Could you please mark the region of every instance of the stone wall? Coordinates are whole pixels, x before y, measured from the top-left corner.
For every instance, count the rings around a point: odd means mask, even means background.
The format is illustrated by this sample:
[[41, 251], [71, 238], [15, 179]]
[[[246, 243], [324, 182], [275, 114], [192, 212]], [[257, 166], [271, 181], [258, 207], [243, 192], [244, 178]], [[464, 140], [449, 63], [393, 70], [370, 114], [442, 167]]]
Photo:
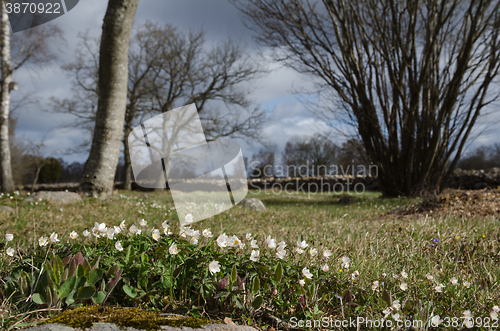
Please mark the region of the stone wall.
[[250, 179], [249, 182], [249, 189], [254, 190], [262, 190], [269, 191], [273, 190], [284, 191], [298, 191], [314, 193], [354, 193], [356, 192], [361, 193], [365, 191], [379, 191], [380, 188], [376, 177], [366, 176], [367, 177], [339, 176], [326, 176], [324, 177], [314, 177], [280, 178]]
[[[364, 177], [342, 176], [325, 176], [327, 177], [281, 178], [248, 179], [249, 190], [263, 190], [300, 191], [313, 193], [317, 192], [334, 193], [334, 192], [341, 193], [367, 191], [381, 191], [376, 177], [368, 176]], [[500, 168], [493, 168], [486, 170], [466, 170], [456, 169], [445, 187], [470, 190], [488, 188], [496, 188], [500, 186]], [[61, 183], [59, 184], [41, 184], [36, 186], [35, 191], [61, 191], [65, 190], [72, 191], [77, 191], [79, 183]], [[151, 189], [145, 189], [140, 187], [133, 183], [133, 190], [146, 191], [151, 191]], [[31, 191], [31, 185], [25, 186], [18, 186], [17, 189]], [[122, 189], [124, 184], [118, 181], [115, 185], [115, 189]]]
[[497, 167], [486, 170], [464, 170], [457, 168], [453, 173], [451, 177], [446, 186], [447, 187], [455, 189], [464, 189], [471, 190], [475, 189], [492, 188], [496, 188], [500, 186], [500, 168]]
[[[320, 177], [298, 178], [275, 178], [257, 179], [249, 180], [249, 189], [265, 189], [270, 190], [274, 187], [278, 189], [282, 187], [286, 187], [290, 190], [302, 189], [307, 190], [308, 184], [314, 191], [315, 185], [328, 185], [334, 187], [344, 186], [344, 191], [349, 190], [352, 192], [356, 186], [360, 187], [363, 186], [366, 191], [381, 191], [376, 177], [356, 177], [348, 176], [344, 177], [336, 176], [332, 178]], [[500, 168], [492, 168], [487, 170], [468, 170], [456, 169], [453, 173], [451, 177], [445, 185], [445, 187], [456, 189], [473, 190], [488, 188], [496, 188], [500, 187]]]

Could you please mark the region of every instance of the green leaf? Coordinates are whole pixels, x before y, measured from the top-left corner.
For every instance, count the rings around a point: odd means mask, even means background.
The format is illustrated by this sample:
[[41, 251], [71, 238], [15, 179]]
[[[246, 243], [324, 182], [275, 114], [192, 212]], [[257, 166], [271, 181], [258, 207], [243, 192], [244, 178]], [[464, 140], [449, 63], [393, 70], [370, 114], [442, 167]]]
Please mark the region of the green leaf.
[[61, 282], [65, 282], [68, 278], [69, 270], [66, 268], [62, 274]]
[[182, 270], [183, 268], [183, 266], [181, 265], [175, 269], [172, 275], [173, 275], [173, 278], [176, 278]]
[[106, 284], [106, 288], [107, 290], [111, 290], [115, 287], [119, 280], [122, 274], [123, 270], [119, 270], [117, 274]]
[[343, 294], [342, 295], [343, 301], [346, 302], [350, 302], [352, 299], [352, 292], [349, 290], [344, 290]]
[[317, 304], [314, 306], [314, 315], [318, 315], [323, 313], [319, 308]]
[[91, 269], [91, 268], [90, 264], [86, 258], [85, 258], [83, 262], [83, 264], [84, 274], [87, 275], [87, 274]]
[[102, 304], [104, 304], [113, 290], [120, 279], [123, 271], [123, 269], [122, 269], [112, 278], [108, 284], [106, 284], [106, 288], [108, 291], [108, 292]]
[[392, 305], [392, 302], [390, 293], [385, 289], [383, 289], [382, 295], [382, 299], [390, 306]]
[[53, 283], [57, 283], [55, 273], [56, 273], [54, 269], [52, 261], [48, 261], [46, 264], [46, 268], [48, 276], [48, 277]]
[[59, 256], [56, 256], [55, 263], [55, 268], [54, 268], [57, 272], [58, 281], [57, 284], [59, 284], [61, 278], [64, 271], [64, 267], [62, 261]]
[[232, 268], [231, 275], [231, 284], [235, 284], [235, 283], [237, 279], [237, 271], [236, 264], [234, 264]]
[[89, 271], [87, 275], [87, 283], [90, 284], [94, 284], [98, 281], [103, 277], [104, 271], [101, 269], [93, 269]]
[[47, 303], [46, 298], [42, 297], [40, 293], [36, 293], [32, 296], [33, 302], [34, 302], [40, 305], [45, 304]]
[[123, 289], [126, 294], [132, 298], [135, 298], [137, 295], [137, 293], [133, 287], [127, 285], [123, 285]]
[[129, 245], [127, 251], [127, 253], [125, 259], [125, 263], [128, 264], [129, 264], [132, 257], [135, 253], [134, 249], [132, 245]]
[[149, 267], [143, 264], [142, 263], [139, 269], [137, 281], [140, 282], [143, 275], [149, 271], [150, 269]]
[[102, 291], [98, 291], [97, 294], [92, 297], [92, 301], [97, 304], [101, 304], [104, 300], [106, 296], [106, 294]]
[[86, 286], [79, 289], [76, 296], [76, 299], [88, 299], [92, 297], [95, 294], [96, 290], [94, 286]]
[[76, 269], [76, 275], [77, 277], [81, 277], [84, 276], [85, 273], [82, 264], [79, 264]]
[[281, 263], [278, 263], [274, 276], [274, 280], [278, 283], [280, 283], [283, 275], [283, 268]]
[[77, 278], [74, 288], [75, 289], [77, 290], [82, 287], [86, 284], [87, 280], [85, 276], [83, 276], [78, 278]]
[[47, 287], [46, 292], [47, 304], [48, 302], [49, 306], [51, 305], [53, 300], [52, 289], [49, 287]]
[[25, 291], [29, 289], [34, 285], [30, 275], [24, 271], [23, 270], [20, 274], [20, 276], [24, 281], [26, 285]]
[[62, 284], [62, 285], [58, 292], [58, 299], [64, 298], [68, 296], [73, 289], [76, 282], [76, 277], [74, 276], [69, 278]]
[[243, 306], [240, 300], [239, 301], [237, 297], [234, 297], [235, 306], [240, 309], [243, 309]]
[[143, 264], [149, 261], [149, 259], [146, 253], [147, 252], [143, 252], [141, 255], [141, 261]]
[[44, 289], [48, 286], [48, 279], [47, 270], [45, 270], [42, 274], [40, 278], [40, 280], [37, 286], [37, 291], [38, 293], [42, 293]]
[[252, 289], [252, 293], [255, 294], [260, 290], [260, 281], [258, 276], [254, 276], [256, 277], [253, 279]]
[[[52, 278], [50, 277], [48, 277], [47, 280], [48, 280], [48, 284], [47, 287], [50, 288], [54, 288], [55, 284], [54, 286], [54, 282]], [[52, 275], [50, 272], [49, 275]]]
[[106, 273], [106, 278], [111, 278], [113, 276], [117, 274], [117, 273], [120, 269], [121, 268], [117, 265], [113, 265], [115, 266], [110, 267]]
[[68, 306], [74, 303], [75, 301], [74, 296], [74, 292], [73, 292], [66, 298], [65, 302]]
[[255, 298], [252, 302], [252, 307], [255, 309], [259, 309], [263, 302], [263, 300], [262, 296], [258, 295], [260, 296], [255, 297]]
[[23, 276], [22, 275], [19, 279], [19, 288], [22, 294], [25, 294], [27, 291], [27, 282], [25, 277]]
[[94, 266], [90, 269], [96, 269], [98, 268], [99, 260], [100, 262], [100, 257], [100, 256], [96, 258], [98, 259], [93, 260], [91, 264], [90, 262], [91, 266]]

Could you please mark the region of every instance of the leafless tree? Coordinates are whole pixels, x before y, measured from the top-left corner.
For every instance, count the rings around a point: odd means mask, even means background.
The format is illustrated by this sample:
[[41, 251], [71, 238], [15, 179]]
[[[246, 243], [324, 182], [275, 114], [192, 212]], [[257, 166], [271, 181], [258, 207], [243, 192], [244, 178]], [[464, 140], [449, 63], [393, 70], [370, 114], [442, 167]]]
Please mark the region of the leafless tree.
[[283, 159], [288, 171], [288, 176], [295, 177], [306, 174], [300, 172], [301, 167], [311, 173], [307, 175], [324, 175], [328, 173], [328, 169], [337, 161], [337, 158], [340, 148], [335, 144], [326, 136], [322, 134], [317, 134], [311, 137], [295, 136], [288, 140], [283, 151]]
[[243, 14], [247, 26], [256, 31], [256, 41], [273, 49], [276, 59], [302, 73], [311, 74], [318, 78], [318, 91], [335, 97], [328, 110], [329, 116], [339, 108], [360, 135], [368, 157], [377, 166], [384, 194], [388, 196], [421, 194], [430, 191], [440, 191], [442, 184], [450, 175], [478, 118], [499, 95], [491, 87], [500, 66], [500, 2], [496, 0], [319, 0], [232, 0]]
[[[339, 168], [344, 170], [344, 172], [352, 172], [352, 168], [356, 168], [360, 167], [365, 169], [369, 169], [370, 163], [367, 155], [362, 141], [358, 139], [349, 139], [340, 146], [339, 151], [337, 157], [337, 163]], [[376, 172], [372, 175], [379, 175]], [[347, 170], [351, 167], [351, 171]]]
[[458, 163], [457, 162], [457, 167], [464, 170], [488, 170], [494, 167], [500, 167], [500, 144], [496, 143], [488, 147], [484, 145], [478, 147], [474, 150], [469, 152], [462, 156]]
[[100, 38], [90, 38], [88, 30], [78, 35], [79, 40], [73, 62], [63, 65], [62, 68], [71, 80], [71, 85], [70, 87], [72, 94], [71, 98], [60, 99], [52, 97], [50, 102], [49, 111], [54, 112], [68, 113], [74, 116], [74, 121], [70, 123], [65, 123], [65, 127], [69, 127], [69, 130], [77, 129], [87, 131], [88, 133], [88, 138], [66, 152], [67, 154], [80, 153], [88, 153], [90, 148], [95, 122], [97, 108], [98, 92], [97, 88], [99, 67], [99, 50]]
[[[124, 128], [125, 189], [131, 189], [132, 176], [128, 142], [128, 137], [134, 126], [139, 124], [145, 117], [156, 115], [185, 104], [196, 103], [207, 139], [212, 140], [227, 136], [260, 140], [260, 129], [266, 118], [264, 110], [252, 108], [247, 96], [249, 91], [241, 86], [258, 76], [263, 71], [253, 63], [243, 48], [230, 40], [211, 49], [206, 50], [202, 31], [185, 33], [170, 25], [161, 26], [150, 21], [137, 28], [131, 40], [129, 52], [129, 65], [127, 103]], [[81, 34], [81, 46], [74, 62], [63, 67], [73, 79], [73, 98], [60, 100], [54, 99], [52, 108], [56, 111], [74, 114], [77, 118], [74, 125], [92, 131], [95, 115], [95, 101], [97, 97], [97, 77], [98, 65], [96, 47], [99, 41]]]
[[11, 37], [10, 30], [9, 19], [5, 5], [5, 0], [0, 0], [0, 18], [1, 22], [0, 31], [0, 38], [1, 58], [0, 69], [1, 73], [0, 84], [1, 91], [0, 94], [0, 183], [2, 192], [14, 192], [14, 182], [12, 174], [11, 157], [9, 139], [10, 95], [11, 90], [17, 90], [17, 85], [12, 79], [14, 72], [21, 67], [31, 63], [39, 65], [49, 62], [55, 58], [55, 54], [49, 47], [53, 40], [62, 38], [60, 29], [53, 25], [47, 25], [31, 29]]
[[111, 193], [113, 188], [113, 182], [119, 155], [127, 101], [128, 65], [128, 53], [130, 37], [133, 23], [139, 0], [109, 0], [103, 24], [99, 55], [99, 67], [97, 87], [98, 93], [98, 98], [94, 132], [89, 157], [86, 163], [80, 189], [84, 192], [94, 195], [104, 193]]
[[36, 185], [38, 181], [40, 173], [47, 160], [44, 149], [46, 148], [45, 141], [47, 134], [45, 134], [42, 140], [37, 143], [30, 141], [28, 151], [30, 157], [34, 166], [34, 178], [31, 187], [31, 193], [34, 193]]
[[271, 177], [275, 176], [275, 168], [277, 161], [277, 145], [273, 143], [266, 142], [264, 147], [260, 149], [258, 153], [253, 155], [252, 160], [250, 164], [251, 177], [256, 178]]

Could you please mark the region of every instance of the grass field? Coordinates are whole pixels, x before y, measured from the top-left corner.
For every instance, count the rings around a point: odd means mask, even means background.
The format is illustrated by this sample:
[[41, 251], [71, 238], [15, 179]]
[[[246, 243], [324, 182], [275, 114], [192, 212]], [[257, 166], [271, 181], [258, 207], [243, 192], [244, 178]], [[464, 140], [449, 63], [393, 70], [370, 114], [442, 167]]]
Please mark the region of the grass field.
[[[380, 324], [396, 326], [411, 322], [418, 330], [496, 327], [500, 297], [500, 221], [498, 212], [480, 216], [469, 212], [451, 213], [431, 211], [416, 213], [388, 212], [421, 205], [421, 199], [382, 198], [378, 192], [352, 196], [351, 204], [337, 204], [339, 196], [323, 194], [249, 193], [249, 197], [257, 197], [266, 204], [267, 212], [261, 213], [249, 211], [238, 206], [212, 218], [192, 225], [192, 230], [210, 229], [214, 237], [199, 236], [199, 243], [187, 241], [197, 236], [189, 229], [182, 238], [172, 199], [168, 192], [120, 192], [112, 200], [102, 201], [90, 198], [79, 204], [60, 206], [41, 202], [36, 205], [24, 204], [21, 197], [2, 197], [2, 203], [17, 209], [13, 216], [2, 214], [0, 220], [0, 273], [3, 282], [15, 287], [23, 270], [34, 275], [27, 281], [33, 288], [38, 274], [30, 265], [40, 268], [51, 256], [46, 252], [52, 248], [61, 259], [80, 251], [91, 261], [100, 256], [100, 267], [105, 271], [116, 263], [123, 271], [121, 281], [107, 300], [107, 304], [171, 311], [220, 320], [227, 316], [240, 324], [249, 324], [262, 329], [272, 328], [280, 319], [279, 328], [318, 329], [357, 329], [344, 321], [361, 318], [361, 329], [381, 329]], [[9, 300], [6, 289], [0, 293], [3, 304], [0, 314], [3, 327], [11, 327], [21, 319], [12, 316], [42, 308], [71, 306], [63, 299], [40, 305], [23, 303], [30, 293], [15, 292]], [[124, 230], [113, 239], [82, 236], [83, 230], [91, 231], [95, 224], [105, 223], [109, 227], [118, 226], [125, 220]], [[234, 241], [223, 249], [216, 241], [223, 231], [229, 236], [235, 235], [246, 246], [242, 249]], [[48, 237], [57, 232], [59, 242], [39, 247], [39, 237]], [[22, 323], [49, 317], [49, 312], [30, 314]], [[125, 235], [133, 224], [142, 231], [141, 235]], [[282, 240], [286, 243], [285, 256], [276, 256]], [[220, 272], [211, 272], [211, 261], [220, 261]], [[307, 244], [302, 253], [296, 250], [299, 238]], [[159, 241], [151, 237], [153, 227], [161, 231]], [[256, 241], [257, 249], [251, 248], [251, 241], [245, 238], [249, 232]], [[164, 235], [163, 221], [169, 222], [171, 235]], [[14, 239], [6, 243], [3, 234], [12, 234]], [[114, 244], [119, 240], [125, 250], [119, 251]], [[8, 247], [16, 250], [12, 257], [6, 254]], [[179, 253], [172, 254], [170, 249], [175, 243]], [[69, 237], [72, 230], [79, 234], [75, 240]], [[258, 249], [260, 254], [258, 260], [251, 252]], [[440, 325], [436, 328], [429, 327], [431, 322]], [[140, 219], [147, 221], [147, 225], [141, 226]], [[88, 298], [74, 303], [91, 302]], [[131, 255], [127, 247], [135, 247]], [[332, 254], [324, 258], [324, 250]]]

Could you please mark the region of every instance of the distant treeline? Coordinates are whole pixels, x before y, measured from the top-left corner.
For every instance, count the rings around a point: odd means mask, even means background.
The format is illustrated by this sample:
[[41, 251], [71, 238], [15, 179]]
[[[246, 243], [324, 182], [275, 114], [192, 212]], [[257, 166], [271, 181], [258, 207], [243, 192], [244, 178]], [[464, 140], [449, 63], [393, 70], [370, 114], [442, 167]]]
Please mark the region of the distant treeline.
[[485, 170], [496, 167], [500, 167], [500, 143], [497, 143], [491, 146], [481, 146], [471, 152], [466, 154], [462, 156], [457, 164], [457, 168], [465, 170], [478, 170], [483, 169]]
[[[41, 168], [37, 182], [39, 184], [68, 183], [76, 183], [80, 182], [84, 171], [85, 163], [76, 161], [71, 163], [66, 162], [61, 158], [56, 159], [51, 157], [45, 159], [45, 163]], [[32, 184], [36, 175], [37, 166], [32, 157], [27, 156], [23, 158], [25, 162], [24, 167], [14, 168], [14, 175], [16, 184], [28, 185]], [[123, 181], [125, 177], [125, 166], [122, 157], [117, 167], [117, 171], [115, 177], [115, 181]]]
[[[309, 137], [301, 136], [294, 136], [287, 142], [283, 151], [279, 153], [276, 145], [270, 145], [262, 149], [249, 160], [247, 160], [247, 169], [249, 178], [280, 177], [302, 177], [330, 175], [365, 175], [378, 176], [377, 167], [369, 161], [367, 154], [361, 141], [357, 139], [349, 139], [340, 145], [336, 145], [331, 137], [319, 135]], [[463, 155], [455, 167], [464, 170], [486, 170], [496, 167], [500, 167], [500, 143], [489, 146], [481, 146]]]
[[[68, 163], [63, 160], [59, 158], [58, 161], [60, 162], [62, 170], [61, 171], [61, 175], [57, 183], [73, 183], [80, 182], [83, 174], [85, 163], [83, 162], [76, 162]], [[120, 158], [119, 163], [117, 167], [117, 171], [115, 175], [115, 182], [120, 181], [120, 182], [124, 181], [125, 175], [125, 164], [123, 158]], [[44, 183], [43, 180], [40, 180], [40, 183]]]
[[[327, 139], [322, 140], [318, 137], [306, 138], [293, 137], [288, 143], [285, 150], [281, 156], [286, 166], [305, 164], [309, 161], [317, 167], [322, 164], [329, 165], [333, 163], [346, 168], [353, 165], [360, 166], [364, 165], [368, 167], [365, 154], [359, 141], [349, 140], [340, 146], [336, 146]], [[49, 157], [42, 167], [37, 182], [41, 184], [60, 183], [76, 183], [81, 180], [85, 166], [85, 162], [66, 162], [61, 158], [56, 159]], [[485, 170], [500, 166], [500, 144], [495, 144], [491, 146], [481, 146], [463, 156], [457, 164], [457, 168], [464, 170]], [[277, 156], [274, 149], [270, 151], [263, 149], [247, 163], [247, 169], [250, 178], [272, 176], [271, 169], [252, 169], [251, 162], [258, 161], [263, 165], [272, 163], [276, 172]], [[26, 154], [23, 159], [25, 167], [13, 168], [23, 172], [15, 174], [17, 184], [29, 185], [33, 182], [36, 171], [34, 157]], [[125, 163], [122, 156], [118, 164], [114, 182], [123, 182], [125, 178]], [[256, 176], [251, 170], [260, 170], [260, 176]], [[324, 175], [324, 173], [317, 173], [317, 175]], [[27, 167], [30, 162], [33, 166]]]

